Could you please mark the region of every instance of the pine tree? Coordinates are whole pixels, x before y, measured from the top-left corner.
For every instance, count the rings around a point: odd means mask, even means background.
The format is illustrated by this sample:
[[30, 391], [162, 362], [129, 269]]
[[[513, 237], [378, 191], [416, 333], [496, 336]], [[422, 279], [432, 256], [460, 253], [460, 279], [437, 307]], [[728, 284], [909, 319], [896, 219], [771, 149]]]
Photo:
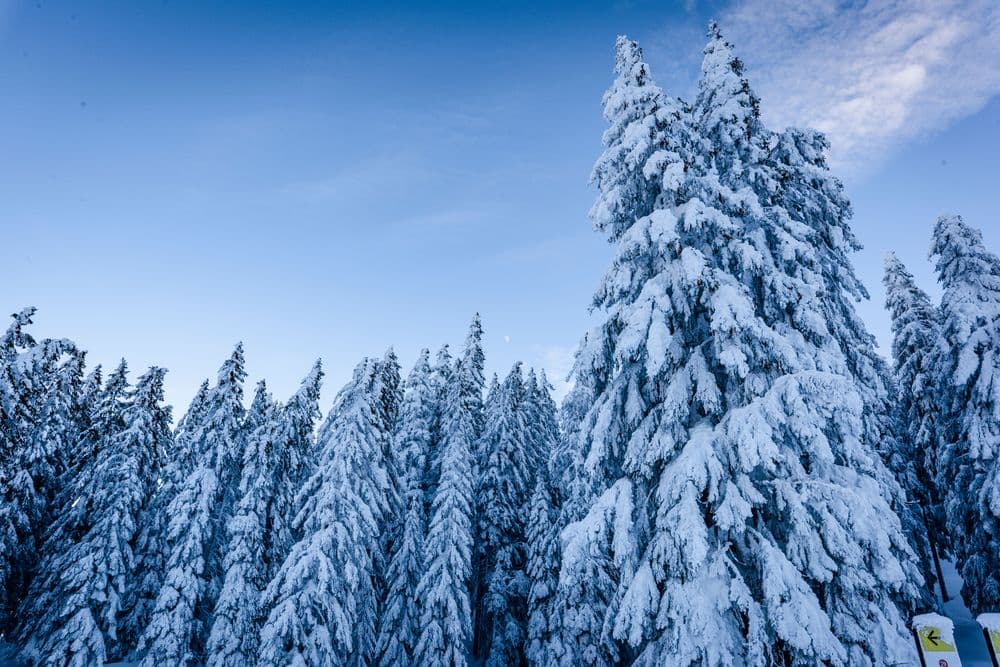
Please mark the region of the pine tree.
[[173, 664], [188, 665], [203, 662], [206, 636], [211, 624], [210, 613], [214, 606], [221, 586], [226, 542], [225, 528], [234, 511], [238, 493], [240, 464], [245, 446], [243, 394], [243, 382], [245, 377], [243, 348], [240, 343], [226, 362], [221, 366], [216, 384], [206, 398], [205, 413], [192, 440], [192, 449], [197, 466], [183, 483], [167, 509], [169, 555], [165, 574], [149, 624], [141, 636], [138, 649], [143, 665]]
[[476, 600], [476, 620], [477, 644], [488, 665], [508, 665], [520, 661], [526, 634], [528, 581], [525, 575], [526, 558], [524, 510], [527, 504], [531, 481], [529, 454], [529, 434], [524, 407], [527, 397], [520, 363], [513, 368], [502, 384], [489, 394], [485, 410], [487, 419], [479, 447], [483, 457], [478, 497], [477, 566], [482, 582], [478, 587], [482, 597]]
[[258, 383], [244, 426], [248, 431], [247, 444], [243, 457], [240, 490], [241, 498], [227, 527], [228, 539], [223, 565], [225, 572], [221, 589], [213, 611], [212, 622], [205, 651], [207, 667], [251, 664], [256, 657], [256, 636], [259, 613], [258, 604], [261, 592], [269, 580], [265, 551], [271, 511], [270, 504], [276, 496], [275, 484], [278, 475], [281, 444], [278, 440], [278, 414], [281, 408], [274, 402], [263, 380]]
[[296, 494], [315, 469], [310, 455], [314, 447], [316, 425], [320, 417], [319, 402], [324, 374], [321, 361], [317, 360], [310, 371], [302, 381], [298, 390], [286, 403], [280, 416], [278, 440], [281, 444], [271, 519], [271, 533], [266, 549], [267, 561], [270, 565], [267, 581], [271, 579], [288, 554], [295, 541], [293, 526], [294, 518], [297, 511]]
[[895, 465], [908, 473], [900, 481], [920, 508], [925, 532], [931, 538], [928, 546], [934, 550], [932, 557], [937, 567], [937, 577], [941, 578], [938, 551], [948, 543], [939, 541], [946, 531], [941, 498], [936, 487], [937, 459], [936, 422], [939, 410], [939, 398], [934, 375], [935, 358], [934, 353], [940, 334], [939, 315], [926, 293], [916, 286], [912, 275], [891, 251], [885, 261], [886, 306], [892, 318], [893, 343], [892, 351], [896, 385], [899, 389], [896, 411], [901, 443], [899, 454], [905, 461]]
[[[141, 634], [149, 624], [166, 571], [172, 545], [169, 538], [170, 519], [168, 508], [194, 468], [193, 438], [205, 416], [210, 384], [205, 380], [176, 426], [152, 499], [140, 518], [135, 550], [137, 580], [133, 588], [121, 626], [122, 644], [127, 647], [127, 654], [132, 655], [137, 648]], [[113, 384], [109, 377], [109, 387]]]
[[341, 390], [320, 435], [321, 461], [298, 495], [301, 506], [294, 525], [303, 537], [293, 547], [266, 590], [263, 600], [270, 612], [260, 634], [260, 664], [366, 664], [373, 659], [376, 614], [379, 540], [391, 494], [388, 463], [385, 458], [391, 438], [387, 427], [390, 407], [384, 398], [396, 392], [386, 384], [386, 372], [380, 361], [366, 359], [356, 368], [352, 381]]
[[402, 664], [411, 664], [418, 638], [420, 601], [417, 594], [423, 564], [425, 524], [423, 494], [420, 484], [420, 469], [414, 468], [407, 472], [406, 514], [401, 533], [395, 542], [386, 572], [387, 594], [379, 620], [378, 636], [376, 644], [378, 659], [377, 664], [389, 665]]
[[170, 408], [162, 405], [164, 369], [153, 367], [140, 378], [120, 409], [121, 426], [101, 443], [101, 451], [75, 480], [72, 502], [66, 506], [48, 532], [47, 541], [59, 545], [57, 550], [42, 548], [46, 555], [23, 609], [25, 645], [24, 654], [36, 665], [100, 665], [123, 654], [118, 632], [123, 603], [136, 576], [133, 549], [139, 516], [151, 497], [166, 448], [170, 441]]
[[[594, 665], [619, 660], [641, 664], [867, 664], [911, 661], [913, 651], [897, 599], [915, 600], [920, 571], [882, 481], [892, 478], [864, 441], [864, 404], [858, 384], [832, 331], [838, 327], [823, 302], [823, 290], [836, 281], [798, 267], [823, 265], [804, 228], [791, 224], [778, 203], [759, 197], [771, 172], [764, 161], [774, 140], [760, 122], [757, 102], [738, 61], [712, 25], [695, 106], [674, 105], [646, 165], [623, 164], [620, 170], [654, 189], [652, 212], [640, 205], [619, 215], [623, 228], [594, 223], [617, 242], [617, 252], [594, 302], [605, 317], [579, 353], [575, 372], [594, 393], [577, 437], [585, 452], [584, 469], [601, 482], [585, 517], [564, 529], [560, 587], [597, 589], [575, 614], [563, 607], [564, 624], [589, 641], [569, 647], [568, 654]], [[600, 177], [598, 215], [619, 205], [622, 187], [615, 178]], [[620, 154], [619, 133], [613, 133], [604, 156]], [[612, 128], [620, 122], [612, 108]]]
[[957, 215], [938, 218], [934, 229], [932, 250], [942, 291], [941, 314], [941, 335], [934, 384], [943, 394], [937, 401], [943, 408], [936, 429], [939, 439], [937, 483], [944, 496], [945, 516], [962, 579], [965, 602], [975, 614], [992, 610], [1000, 601], [1000, 469], [996, 462], [1000, 453], [1000, 419], [996, 407], [1000, 359], [1000, 260], [984, 246], [981, 232], [969, 226]]
[[528, 559], [526, 571], [530, 584], [527, 602], [528, 618], [525, 654], [528, 664], [540, 666], [558, 665], [559, 652], [553, 644], [560, 636], [561, 617], [555, 610], [553, 603], [558, 586], [560, 554], [558, 514], [554, 505], [547, 475], [538, 476], [531, 499], [527, 525], [527, 539]]
[[414, 664], [427, 666], [464, 667], [471, 647], [472, 633], [472, 614], [470, 597], [474, 502], [474, 478], [473, 461], [475, 444], [481, 432], [483, 379], [482, 327], [477, 314], [470, 328], [462, 357], [455, 363], [443, 410], [438, 454], [440, 477], [433, 499], [424, 554], [424, 569], [417, 591], [421, 609], [420, 634], [414, 654]]
[[[36, 309], [29, 307], [12, 316], [14, 321], [0, 339], [0, 634], [6, 634], [17, 620], [16, 607], [24, 596], [32, 578], [44, 529], [49, 525], [66, 452], [60, 449], [62, 434], [42, 427], [41, 416], [57, 404], [68, 404], [73, 401], [62, 402], [53, 394], [61, 384], [57, 382], [59, 365], [79, 353], [71, 341], [60, 339], [37, 342], [25, 330], [31, 323]], [[51, 439], [48, 434], [59, 435]]]
[[412, 659], [418, 635], [419, 604], [416, 593], [423, 562], [424, 537], [426, 524], [423, 486], [428, 475], [427, 459], [433, 443], [434, 422], [438, 409], [437, 389], [433, 384], [428, 349], [423, 349], [405, 383], [405, 393], [401, 404], [398, 430], [393, 438], [394, 458], [403, 481], [405, 517], [398, 535], [394, 539], [386, 573], [386, 597], [380, 617], [376, 645], [380, 664], [408, 664]]
[[429, 516], [431, 506], [440, 476], [440, 464], [442, 433], [447, 402], [447, 393], [451, 383], [454, 364], [448, 345], [443, 345], [438, 351], [432, 370], [430, 383], [435, 392], [435, 410], [432, 423], [430, 447], [427, 456], [427, 473], [423, 486], [425, 490], [425, 515]]

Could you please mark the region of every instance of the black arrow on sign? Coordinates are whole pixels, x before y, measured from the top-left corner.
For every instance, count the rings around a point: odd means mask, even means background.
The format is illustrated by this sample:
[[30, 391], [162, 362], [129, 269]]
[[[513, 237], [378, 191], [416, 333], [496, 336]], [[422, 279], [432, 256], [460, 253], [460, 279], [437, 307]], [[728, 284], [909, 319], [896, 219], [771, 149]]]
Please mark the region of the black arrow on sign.
[[932, 628], [927, 634], [927, 638], [936, 648], [938, 645], [938, 640], [942, 638], [936, 634], [937, 630]]

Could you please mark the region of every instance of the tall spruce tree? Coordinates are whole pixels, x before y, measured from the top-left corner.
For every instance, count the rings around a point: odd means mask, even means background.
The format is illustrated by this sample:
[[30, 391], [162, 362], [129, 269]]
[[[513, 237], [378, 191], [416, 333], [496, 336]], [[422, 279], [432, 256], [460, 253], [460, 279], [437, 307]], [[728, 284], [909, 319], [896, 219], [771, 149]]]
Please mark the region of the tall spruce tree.
[[560, 635], [561, 615], [556, 612], [553, 604], [558, 585], [560, 554], [558, 513], [553, 500], [553, 494], [546, 474], [539, 474], [530, 501], [527, 525], [527, 542], [528, 558], [526, 572], [529, 583], [527, 606], [528, 617], [525, 657], [529, 665], [546, 666], [559, 664], [559, 654], [554, 645]]
[[526, 558], [524, 511], [527, 505], [531, 481], [529, 453], [530, 435], [524, 408], [528, 399], [521, 364], [516, 363], [501, 385], [489, 393], [485, 408], [486, 422], [480, 442], [481, 466], [478, 496], [477, 565], [482, 582], [478, 587], [482, 598], [476, 601], [476, 642], [488, 665], [506, 665], [518, 663], [523, 653], [526, 633], [528, 580], [525, 574]]
[[[802, 271], [798, 265], [823, 266], [805, 228], [790, 224], [777, 203], [758, 196], [769, 171], [765, 158], [773, 139], [759, 121], [758, 103], [743, 75], [742, 65], [712, 25], [693, 112], [674, 104], [649, 159], [639, 169], [630, 162], [600, 172], [594, 225], [607, 231], [619, 248], [594, 302], [606, 319], [588, 338], [575, 367], [595, 393], [578, 434], [586, 452], [585, 470], [605, 481], [585, 517], [564, 530], [561, 587], [598, 563], [606, 564], [614, 593], [589, 615], [602, 621], [601, 640], [615, 639], [621, 660], [641, 664], [869, 664], [913, 660], [913, 651], [898, 602], [918, 596], [919, 567], [882, 481], [892, 478], [864, 441], [864, 405], [858, 385], [833, 332], [838, 326], [821, 298], [828, 283], [821, 273]], [[635, 208], [621, 200], [619, 177], [640, 178], [633, 190], [651, 189]], [[621, 141], [647, 141], [616, 132], [607, 135], [604, 161], [615, 165]], [[619, 63], [635, 59], [636, 48], [619, 43]], [[613, 129], [622, 123], [614, 106], [609, 114]]]
[[263, 380], [259, 382], [246, 418], [247, 444], [243, 456], [239, 491], [241, 496], [227, 527], [228, 541], [223, 562], [224, 572], [223, 582], [212, 615], [212, 621], [205, 652], [205, 664], [210, 667], [236, 666], [250, 664], [256, 659], [260, 595], [269, 580], [266, 546], [273, 521], [271, 504], [278, 495], [277, 484], [281, 470], [280, 458], [282, 445], [278, 440], [280, 406], [275, 403]]
[[93, 458], [75, 479], [71, 500], [48, 531], [47, 540], [59, 548], [43, 550], [45, 557], [22, 610], [24, 654], [35, 665], [99, 665], [122, 656], [124, 652], [118, 630], [124, 605], [136, 575], [133, 551], [140, 515], [152, 496], [161, 464], [170, 442], [170, 407], [162, 405], [164, 369], [152, 368], [141, 377], [120, 408], [120, 428], [103, 436], [99, 456]]
[[394, 540], [386, 572], [386, 596], [379, 619], [376, 645], [379, 664], [408, 664], [412, 661], [419, 631], [419, 606], [417, 588], [423, 564], [424, 539], [426, 527], [424, 484], [428, 474], [427, 460], [432, 446], [434, 421], [438, 408], [437, 390], [433, 384], [428, 349], [423, 349], [406, 381], [405, 391], [400, 410], [399, 427], [393, 438], [394, 456], [403, 481], [404, 521]]
[[243, 347], [240, 343], [220, 368], [216, 384], [207, 395], [202, 419], [192, 439], [194, 470], [183, 482], [166, 510], [169, 517], [167, 537], [169, 552], [165, 573], [150, 620], [139, 641], [138, 653], [142, 656], [141, 664], [150, 666], [164, 664], [191, 665], [203, 662], [205, 643], [211, 624], [211, 616], [222, 582], [226, 542], [226, 526], [234, 511], [238, 497], [240, 467], [246, 440], [244, 428], [243, 385], [245, 377]]
[[436, 398], [435, 409], [432, 425], [430, 446], [427, 457], [427, 471], [423, 486], [425, 491], [425, 514], [429, 516], [431, 506], [440, 476], [440, 460], [442, 433], [445, 416], [445, 408], [447, 404], [447, 393], [451, 383], [454, 366], [454, 360], [451, 355], [449, 347], [446, 343], [437, 352], [432, 369], [430, 384], [434, 389]]
[[939, 411], [939, 395], [935, 377], [935, 351], [940, 335], [939, 313], [923, 290], [916, 286], [913, 276], [891, 251], [885, 258], [886, 305], [892, 319], [892, 354], [896, 385], [899, 390], [896, 407], [900, 443], [899, 456], [904, 459], [895, 466], [906, 473], [900, 480], [914, 502], [918, 503], [938, 581], [943, 579], [940, 564], [940, 552], [948, 543], [940, 538], [946, 535], [946, 524], [943, 513], [942, 500], [936, 486], [937, 462], [937, 422]]
[[28, 589], [38, 557], [37, 551], [45, 529], [49, 525], [65, 452], [55, 448], [57, 443], [41, 435], [43, 431], [40, 421], [44, 404], [54, 398], [48, 388], [53, 387], [60, 361], [78, 352], [69, 340], [36, 340], [26, 331], [37, 309], [30, 307], [12, 315], [13, 322], [0, 339], [0, 634], [6, 634], [18, 619], [16, 609]]
[[148, 625], [165, 575], [172, 545], [169, 539], [170, 518], [168, 508], [194, 468], [193, 438], [205, 414], [210, 387], [205, 379], [176, 426], [152, 499], [140, 518], [138, 534], [134, 551], [137, 564], [137, 580], [132, 589], [126, 612], [121, 623], [121, 641], [131, 655], [135, 652], [141, 635]]
[[936, 364], [935, 384], [943, 394], [938, 401], [943, 407], [936, 429], [939, 439], [937, 483], [944, 496], [945, 516], [964, 586], [963, 591], [966, 603], [974, 613], [993, 610], [1000, 601], [1000, 465], [1000, 416], [996, 401], [1000, 385], [1000, 260], [985, 247], [980, 231], [969, 226], [958, 215], [938, 218], [934, 228], [932, 250], [942, 291], [939, 358]]
[[294, 525], [302, 537], [293, 547], [266, 590], [263, 600], [270, 613], [261, 631], [258, 664], [366, 664], [373, 660], [378, 589], [380, 536], [390, 501], [390, 467], [385, 454], [390, 450], [389, 414], [394, 408], [386, 403], [387, 395], [395, 395], [395, 389], [387, 386], [384, 363], [368, 358], [357, 367], [352, 380], [339, 393], [320, 435], [320, 463], [297, 495], [301, 506]]
[[424, 554], [424, 569], [417, 591], [421, 609], [419, 638], [414, 653], [414, 665], [461, 667], [466, 666], [472, 639], [472, 614], [470, 596], [474, 508], [474, 450], [481, 431], [484, 357], [481, 344], [482, 327], [477, 313], [470, 328], [462, 356], [455, 364], [447, 392], [440, 428], [440, 445], [437, 454], [440, 476], [433, 499]]

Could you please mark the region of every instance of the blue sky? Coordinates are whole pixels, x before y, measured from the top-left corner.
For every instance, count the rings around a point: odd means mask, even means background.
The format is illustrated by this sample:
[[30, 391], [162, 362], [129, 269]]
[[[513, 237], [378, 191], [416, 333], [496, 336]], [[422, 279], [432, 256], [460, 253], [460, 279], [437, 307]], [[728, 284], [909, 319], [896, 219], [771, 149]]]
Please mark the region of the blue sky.
[[604, 130], [599, 98], [611, 79], [614, 37], [623, 32], [643, 43], [656, 80], [673, 95], [692, 94], [706, 22], [715, 16], [746, 61], [769, 123], [812, 124], [830, 134], [834, 163], [855, 205], [855, 228], [867, 248], [854, 259], [874, 298], [859, 308], [883, 344], [889, 335], [880, 282], [882, 254], [892, 246], [929, 290], [934, 287], [926, 255], [930, 225], [939, 212], [961, 212], [1000, 251], [995, 193], [1000, 144], [1000, 13], [992, 2], [795, 2], [788, 0], [697, 3], [405, 3], [27, 2], [0, 0], [0, 261], [6, 269], [5, 313], [30, 303], [39, 307], [36, 334], [72, 337], [105, 365], [124, 355], [135, 370], [154, 363], [168, 367], [168, 399], [184, 407], [203, 377], [211, 376], [237, 339], [245, 342], [251, 379], [266, 377], [279, 398], [290, 394], [318, 356], [329, 371], [324, 406], [358, 360], [393, 345], [407, 366], [421, 347], [460, 343], [472, 312], [483, 313], [490, 370], [504, 371], [518, 358], [560, 377], [589, 321], [587, 304], [612, 252], [585, 217], [594, 195], [586, 182]]

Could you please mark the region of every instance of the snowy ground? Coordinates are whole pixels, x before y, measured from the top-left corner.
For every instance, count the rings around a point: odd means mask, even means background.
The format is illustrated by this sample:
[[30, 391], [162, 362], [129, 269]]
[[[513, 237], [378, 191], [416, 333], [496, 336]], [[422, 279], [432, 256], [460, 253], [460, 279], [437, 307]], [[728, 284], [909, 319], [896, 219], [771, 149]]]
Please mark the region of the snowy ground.
[[946, 586], [951, 597], [950, 601], [942, 605], [943, 613], [953, 621], [955, 626], [954, 631], [956, 641], [963, 667], [992, 667], [992, 665], [980, 627], [971, 613], [965, 606], [960, 596], [962, 580], [951, 561], [943, 561], [942, 566]]

